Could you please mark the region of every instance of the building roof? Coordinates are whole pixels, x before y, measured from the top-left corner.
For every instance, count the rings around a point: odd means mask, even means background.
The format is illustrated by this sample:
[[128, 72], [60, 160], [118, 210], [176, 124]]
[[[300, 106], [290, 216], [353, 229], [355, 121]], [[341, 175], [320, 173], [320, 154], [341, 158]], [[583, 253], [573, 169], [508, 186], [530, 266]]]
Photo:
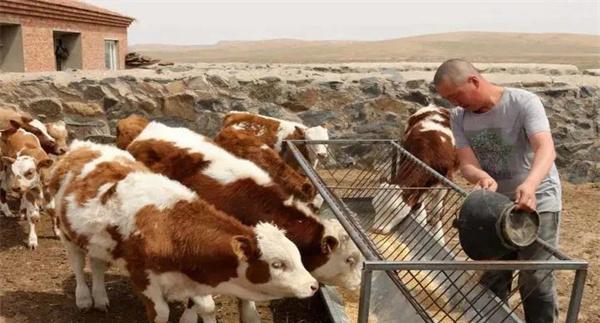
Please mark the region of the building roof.
[[133, 18], [80, 1], [70, 0], [0, 0], [0, 12], [4, 14], [12, 14], [20, 16], [38, 17], [87, 23], [127, 28], [134, 20]]

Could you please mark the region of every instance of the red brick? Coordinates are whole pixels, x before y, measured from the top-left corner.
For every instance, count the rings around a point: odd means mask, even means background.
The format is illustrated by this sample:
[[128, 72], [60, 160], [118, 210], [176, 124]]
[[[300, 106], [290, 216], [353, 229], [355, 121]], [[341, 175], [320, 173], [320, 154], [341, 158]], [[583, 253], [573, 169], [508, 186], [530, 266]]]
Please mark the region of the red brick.
[[[82, 12], [81, 5], [76, 3], [73, 6], [73, 11], [67, 11], [65, 7], [55, 8], [49, 3], [47, 8], [40, 9], [39, 5], [47, 2], [35, 1], [35, 10], [24, 10], [30, 1], [21, 1], [17, 0], [0, 6], [0, 22], [20, 24], [22, 33], [24, 64], [25, 72], [55, 71], [55, 62], [53, 38], [53, 31], [80, 33], [82, 57], [82, 69], [94, 70], [99, 69], [105, 69], [104, 52], [104, 40], [117, 40], [119, 45], [118, 50], [118, 61], [120, 69], [124, 68], [124, 58], [127, 52], [127, 27], [125, 27], [122, 18], [130, 22], [134, 19], [123, 16], [118, 16], [119, 20], [105, 11], [99, 10], [92, 12], [93, 8], [85, 7], [86, 12]], [[88, 19], [90, 23], [74, 21], [80, 19]], [[68, 5], [69, 1], [60, 1], [61, 6]], [[7, 4], [12, 4], [10, 8], [2, 7]]]

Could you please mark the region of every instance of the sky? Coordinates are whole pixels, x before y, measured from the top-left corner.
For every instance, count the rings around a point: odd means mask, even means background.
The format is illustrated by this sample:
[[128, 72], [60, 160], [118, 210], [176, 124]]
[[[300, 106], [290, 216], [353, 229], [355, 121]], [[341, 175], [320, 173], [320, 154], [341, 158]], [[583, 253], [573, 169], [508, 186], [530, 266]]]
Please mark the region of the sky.
[[227, 40], [257, 40], [289, 38], [307, 40], [380, 40], [427, 34], [460, 31], [539, 32], [579, 33], [600, 35], [600, 1], [531, 0], [527, 1], [499, 0], [456, 1], [442, 0], [368, 2], [364, 1], [291, 1], [287, 0], [271, 1], [175, 1], [109, 0], [82, 0], [89, 3], [130, 16], [136, 19], [129, 29], [129, 44], [151, 44], [208, 45]]

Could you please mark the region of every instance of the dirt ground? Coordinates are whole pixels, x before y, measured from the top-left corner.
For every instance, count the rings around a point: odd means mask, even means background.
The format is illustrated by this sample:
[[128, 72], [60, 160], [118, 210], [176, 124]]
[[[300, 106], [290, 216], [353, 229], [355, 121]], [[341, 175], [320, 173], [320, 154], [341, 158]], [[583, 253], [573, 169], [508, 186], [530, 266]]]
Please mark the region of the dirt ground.
[[[107, 290], [110, 301], [110, 308], [108, 313], [93, 311], [82, 313], [76, 308], [74, 299], [75, 281], [68, 262], [65, 250], [59, 240], [53, 236], [49, 219], [43, 219], [38, 231], [39, 239], [39, 247], [34, 251], [27, 250], [25, 244], [27, 223], [23, 221], [18, 222], [12, 218], [0, 217], [0, 323], [31, 323], [35, 322], [54, 323], [98, 323], [102, 322], [121, 323], [147, 322], [145, 311], [141, 302], [131, 287], [128, 278], [115, 268], [111, 268], [106, 275]], [[308, 300], [287, 299], [258, 304], [260, 313], [264, 323], [276, 322], [287, 323], [326, 323], [330, 321], [318, 295]], [[219, 322], [226, 323], [240, 322], [237, 312], [237, 301], [228, 297], [217, 297], [217, 318]], [[170, 322], [177, 322], [184, 307], [177, 304], [172, 304]], [[87, 276], [89, 284], [92, 277]]]
[[[74, 279], [66, 258], [66, 254], [59, 241], [53, 237], [48, 218], [44, 219], [39, 230], [39, 248], [34, 251], [27, 250], [24, 246], [26, 223], [0, 217], [0, 323], [51, 322], [63, 323], [72, 322], [146, 322], [143, 306], [131, 288], [127, 278], [114, 268], [107, 273], [107, 290], [112, 304], [108, 313], [92, 311], [88, 313], [80, 313], [75, 306], [74, 297]], [[600, 322], [600, 273], [598, 267], [600, 260], [600, 228], [598, 217], [600, 210], [600, 184], [575, 185], [563, 182], [564, 194], [563, 198], [564, 208], [561, 225], [560, 249], [574, 258], [585, 259], [591, 263], [586, 283], [579, 322], [593, 323]], [[318, 298], [303, 301], [285, 300], [260, 305], [259, 310], [265, 322], [314, 323], [326, 323], [328, 320]], [[229, 298], [218, 297], [218, 322], [238, 322], [236, 301]], [[561, 272], [558, 276], [562, 321], [564, 321], [573, 275]], [[182, 308], [176, 304], [172, 306], [171, 321], [176, 323]]]

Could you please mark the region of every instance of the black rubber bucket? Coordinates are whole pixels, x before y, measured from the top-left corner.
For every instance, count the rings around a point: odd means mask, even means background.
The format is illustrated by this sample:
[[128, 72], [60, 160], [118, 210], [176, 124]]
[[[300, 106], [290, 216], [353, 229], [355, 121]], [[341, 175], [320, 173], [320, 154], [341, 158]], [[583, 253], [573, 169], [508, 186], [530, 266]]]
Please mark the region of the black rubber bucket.
[[467, 255], [473, 260], [488, 260], [499, 259], [514, 251], [531, 245], [536, 239], [540, 223], [539, 216], [535, 211], [531, 213], [515, 210], [515, 203], [502, 194], [482, 190], [478, 190], [469, 194], [461, 207], [458, 218], [454, 222], [454, 226], [458, 229], [460, 244]]

